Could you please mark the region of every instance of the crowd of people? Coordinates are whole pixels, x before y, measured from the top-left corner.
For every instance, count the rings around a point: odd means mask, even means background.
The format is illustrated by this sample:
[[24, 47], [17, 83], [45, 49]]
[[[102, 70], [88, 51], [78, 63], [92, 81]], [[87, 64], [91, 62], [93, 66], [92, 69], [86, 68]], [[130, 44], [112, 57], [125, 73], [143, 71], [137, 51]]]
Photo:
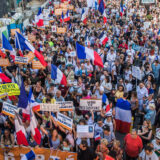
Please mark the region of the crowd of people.
[[[61, 16], [54, 16], [54, 1], [50, 0], [47, 7], [51, 9], [49, 17], [53, 17], [54, 21], [49, 26], [44, 29], [39, 28], [31, 22], [25, 29], [23, 34], [26, 38], [28, 34], [36, 35], [36, 40], [31, 42], [37, 51], [43, 55], [48, 67], [44, 69], [33, 69], [30, 63], [26, 65], [16, 65], [11, 59], [9, 51], [5, 51], [6, 56], [11, 60], [11, 66], [6, 67], [2, 67], [3, 73], [11, 79], [12, 83], [17, 83], [20, 87], [23, 79], [25, 90], [28, 96], [30, 88], [32, 88], [35, 101], [39, 103], [49, 103], [53, 104], [59, 101], [73, 101], [73, 111], [61, 112], [63, 114], [73, 119], [73, 123], [72, 130], [67, 130], [57, 123], [56, 116], [52, 116], [51, 112], [34, 111], [38, 124], [38, 128], [41, 134], [41, 143], [39, 146], [34, 139], [29, 128], [30, 119], [23, 117], [21, 111], [19, 111], [25, 128], [27, 133], [27, 138], [28, 142], [31, 147], [36, 147], [53, 148], [51, 149], [73, 152], [77, 152], [78, 156], [78, 160], [90, 160], [95, 159], [103, 160], [111, 158], [118, 160], [126, 159], [127, 160], [158, 160], [160, 153], [160, 95], [159, 91], [160, 79], [160, 36], [159, 27], [160, 23], [159, 10], [159, 3], [151, 5], [147, 8], [138, 1], [124, 0], [125, 9], [122, 16], [120, 13], [120, 0], [104, 1], [107, 18], [107, 22], [103, 24], [103, 17], [96, 8], [87, 8], [87, 1], [71, 0], [71, 4], [76, 8], [70, 11], [70, 21], [61, 24], [60, 20]], [[1, 113], [0, 116], [0, 127], [1, 147], [5, 149], [6, 146], [12, 147], [17, 145], [15, 133], [15, 126], [13, 118]], [[119, 100], [127, 101], [132, 117], [132, 125], [129, 133], [121, 134], [117, 137], [117, 131], [123, 131], [117, 127], [117, 123], [115, 120], [116, 110], [116, 106]], [[84, 46], [95, 50], [100, 55], [104, 68], [94, 65], [90, 59], [78, 59], [76, 51], [76, 42]], [[99, 111], [81, 111], [79, 108], [81, 98], [86, 99], [102, 99], [102, 109]], [[94, 125], [94, 138], [77, 138], [76, 129], [78, 125]], [[51, 64], [55, 65], [65, 74], [67, 81], [67, 86], [59, 84], [51, 77]], [[18, 102], [18, 95], [13, 100], [7, 96], [0, 99], [2, 111], [3, 101], [17, 106]], [[52, 25], [68, 28], [66, 34], [58, 34], [52, 31]], [[88, 9], [87, 20], [87, 24], [83, 24], [81, 20], [81, 13], [83, 8]], [[108, 41], [104, 46], [98, 38], [102, 32], [106, 34]], [[15, 38], [13, 34], [10, 38], [10, 43], [15, 49]], [[134, 73], [134, 67], [138, 68], [137, 77]], [[23, 55], [29, 54], [27, 50], [24, 50]], [[100, 135], [100, 140], [95, 140], [98, 134]], [[17, 56], [19, 54], [17, 49]]]

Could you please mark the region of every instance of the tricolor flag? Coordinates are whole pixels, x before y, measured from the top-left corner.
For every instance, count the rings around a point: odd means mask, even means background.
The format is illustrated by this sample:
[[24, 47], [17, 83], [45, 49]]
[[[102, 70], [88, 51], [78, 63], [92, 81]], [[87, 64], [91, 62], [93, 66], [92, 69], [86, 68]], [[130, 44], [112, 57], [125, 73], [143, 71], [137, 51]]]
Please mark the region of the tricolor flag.
[[107, 22], [107, 16], [105, 10], [103, 13], [103, 23], [106, 24]]
[[[19, 50], [19, 54], [21, 57], [25, 57], [23, 55], [22, 48], [19, 41], [19, 36], [16, 34], [19, 32], [16, 32], [15, 37], [15, 47]], [[20, 35], [20, 34], [19, 33], [19, 35]]]
[[6, 49], [6, 50], [10, 51], [10, 56], [11, 56], [14, 61], [15, 59], [16, 53], [14, 49], [13, 49], [11, 45], [3, 33], [2, 34], [2, 48]]
[[17, 144], [19, 145], [23, 145], [28, 146], [29, 145], [26, 138], [26, 132], [21, 119], [17, 112], [15, 112], [15, 126], [16, 134]]
[[95, 141], [97, 141], [101, 139], [101, 137], [99, 133], [97, 133], [95, 137]]
[[64, 17], [64, 22], [70, 21], [70, 17], [68, 9]]
[[43, 55], [41, 54], [28, 42], [21, 34], [17, 32], [17, 36], [19, 37], [19, 42], [21, 46], [21, 48], [22, 46], [24, 50], [27, 50], [32, 51], [39, 60], [44, 67], [48, 66], [47, 65], [47, 64], [44, 59]]
[[60, 19], [60, 22], [63, 23], [64, 22], [64, 18], [63, 11]]
[[85, 25], [87, 22], [87, 10], [85, 11], [83, 7], [82, 12], [81, 20]]
[[117, 100], [117, 102], [115, 110], [115, 116], [116, 126], [116, 130], [122, 133], [129, 133], [131, 124], [132, 117], [131, 114], [131, 105], [128, 101], [123, 99], [124, 98], [121, 98]]
[[35, 21], [38, 27], [40, 27], [44, 25], [43, 21], [43, 17], [42, 10], [40, 7], [37, 15], [36, 14]]
[[21, 159], [22, 160], [35, 160], [36, 156], [34, 152], [31, 150], [31, 151], [24, 155]]
[[108, 42], [108, 38], [104, 32], [102, 32], [99, 37], [101, 44], [104, 45]]
[[105, 9], [104, 2], [105, 1], [101, 0], [99, 2], [99, 7], [98, 8], [99, 12], [103, 15]]
[[0, 78], [3, 84], [4, 83], [11, 83], [11, 79], [5, 75], [2, 71], [1, 66], [0, 69]]
[[54, 65], [52, 63], [51, 68], [51, 78], [56, 80], [57, 83], [65, 86], [67, 85], [67, 81], [66, 77], [62, 71]]
[[70, 23], [68, 27], [68, 31], [72, 29], [72, 24]]
[[85, 59], [92, 60], [92, 61], [94, 65], [99, 65], [97, 66], [103, 67], [103, 63], [101, 58], [97, 52], [87, 47], [85, 47], [81, 45], [76, 42], [76, 47], [77, 55], [79, 59]]
[[123, 0], [121, 0], [120, 7], [120, 16], [122, 17], [124, 13], [123, 4]]
[[32, 135], [35, 141], [39, 146], [41, 142], [41, 135], [39, 129], [37, 128], [38, 124], [34, 114], [32, 110], [31, 109], [31, 113], [30, 117], [31, 115], [30, 127]]

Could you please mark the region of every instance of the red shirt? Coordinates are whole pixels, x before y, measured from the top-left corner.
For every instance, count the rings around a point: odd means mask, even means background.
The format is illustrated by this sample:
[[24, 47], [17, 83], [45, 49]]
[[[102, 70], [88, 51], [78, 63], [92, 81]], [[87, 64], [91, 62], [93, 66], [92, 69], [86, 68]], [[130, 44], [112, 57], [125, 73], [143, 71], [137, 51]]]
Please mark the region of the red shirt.
[[136, 139], [132, 138], [130, 133], [126, 135], [124, 139], [126, 146], [125, 150], [128, 156], [133, 157], [137, 157], [143, 147], [142, 141], [140, 137], [139, 138], [138, 134]]

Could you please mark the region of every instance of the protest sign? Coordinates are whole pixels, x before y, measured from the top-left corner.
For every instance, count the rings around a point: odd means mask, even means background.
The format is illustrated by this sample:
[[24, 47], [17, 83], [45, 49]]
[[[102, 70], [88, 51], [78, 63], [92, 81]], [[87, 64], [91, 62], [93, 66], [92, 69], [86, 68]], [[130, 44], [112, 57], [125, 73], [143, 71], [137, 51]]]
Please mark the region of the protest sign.
[[8, 96], [19, 95], [20, 95], [20, 90], [18, 84], [14, 83], [9, 83], [5, 84], [1, 84], [0, 87], [0, 94], [3, 94], [8, 93]]
[[55, 13], [53, 13], [57, 16], [58, 16], [62, 15], [62, 11], [64, 15], [67, 11], [67, 9], [63, 8], [60, 9], [55, 9]]
[[44, 26], [47, 27], [49, 26], [49, 20], [44, 20]]
[[65, 28], [60, 27], [58, 28], [57, 29], [57, 34], [62, 34], [66, 33], [67, 29]]
[[72, 126], [73, 120], [70, 118], [58, 112], [57, 117], [57, 123], [68, 130], [72, 130]]
[[28, 34], [28, 39], [31, 43], [32, 42], [36, 41], [36, 36], [32, 34]]
[[85, 110], [89, 111], [93, 110], [96, 111], [100, 111], [102, 107], [102, 100], [96, 99], [97, 100], [89, 99], [80, 99], [80, 110]]
[[146, 4], [155, 3], [155, 0], [141, 0], [141, 3]]
[[142, 80], [142, 71], [141, 73], [140, 67], [134, 66], [132, 66], [132, 76], [138, 79], [138, 80]]
[[73, 5], [69, 5], [68, 8], [69, 10], [73, 10], [74, 8], [74, 6]]
[[10, 66], [10, 64], [9, 59], [1, 58], [0, 59], [0, 66], [4, 67], [9, 66]]
[[60, 105], [59, 110], [62, 111], [73, 111], [73, 102], [71, 101], [60, 101], [55, 103]]
[[28, 58], [27, 57], [15, 56], [15, 64], [28, 64]]
[[52, 26], [52, 32], [57, 32], [57, 27], [56, 26]]
[[20, 33], [20, 29], [18, 28], [14, 29], [11, 29], [11, 35], [14, 36], [17, 30], [18, 33]]
[[148, 50], [144, 47], [134, 44], [133, 43], [132, 48], [133, 50], [138, 51], [142, 53], [146, 53]]
[[72, 160], [77, 160], [77, 153], [69, 152], [58, 150], [52, 150], [45, 148], [34, 148], [26, 147], [16, 146], [11, 148], [10, 148], [8, 153], [6, 154], [4, 154], [4, 149], [0, 148], [0, 160], [5, 160], [3, 159], [8, 160], [8, 159], [17, 160], [21, 160], [22, 156], [27, 153], [30, 152], [31, 148], [34, 152], [36, 157], [35, 160], [46, 160], [51, 159], [49, 160], [54, 160], [55, 157], [59, 157], [60, 159], [61, 160], [71, 160], [72, 157]]
[[40, 61], [34, 61], [36, 60], [32, 61], [32, 69], [45, 69], [45, 68], [41, 63]]
[[3, 102], [3, 104], [2, 113], [9, 116], [14, 117], [15, 113], [16, 109], [17, 111], [17, 106], [15, 106], [5, 102]]
[[8, 96], [8, 93], [2, 93], [4, 94], [0, 94], [0, 98], [4, 98], [4, 97]]
[[33, 60], [35, 56], [33, 52], [29, 52], [26, 56], [25, 54], [24, 57], [28, 58], [28, 63], [29, 63]]
[[94, 134], [94, 126], [92, 125], [77, 125], [77, 138], [93, 138]]
[[55, 112], [59, 112], [59, 109], [60, 105], [58, 104], [53, 104], [41, 103], [40, 106], [40, 110], [43, 111]]
[[60, 5], [58, 2], [58, 4], [54, 4], [54, 8], [57, 9], [61, 6]]
[[60, 6], [60, 8], [64, 8], [67, 9], [68, 7], [68, 5], [63, 3], [61, 3]]

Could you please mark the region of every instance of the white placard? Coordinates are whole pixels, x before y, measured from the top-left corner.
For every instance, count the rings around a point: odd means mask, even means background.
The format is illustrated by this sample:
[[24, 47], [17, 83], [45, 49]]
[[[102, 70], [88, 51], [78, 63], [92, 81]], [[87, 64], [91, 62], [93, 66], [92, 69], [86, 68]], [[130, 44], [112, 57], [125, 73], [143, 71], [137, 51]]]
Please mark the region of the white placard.
[[72, 111], [73, 109], [73, 102], [71, 101], [60, 101], [55, 103], [60, 105], [59, 110], [62, 111]]
[[56, 26], [52, 26], [52, 32], [57, 32], [57, 27]]
[[73, 120], [70, 118], [58, 112], [57, 117], [57, 123], [68, 130], [72, 130], [72, 128]]
[[18, 64], [28, 64], [28, 58], [27, 57], [15, 56], [15, 63]]
[[142, 80], [142, 73], [140, 69], [140, 67], [134, 66], [132, 66], [132, 76], [133, 76], [138, 79], [141, 80]]
[[155, 0], [142, 0], [141, 3], [146, 4], [155, 3]]
[[43, 111], [55, 112], [59, 112], [59, 109], [60, 105], [58, 104], [53, 104], [41, 103], [40, 106], [40, 110]]
[[92, 125], [77, 125], [77, 138], [93, 138], [94, 134], [94, 126]]
[[102, 107], [102, 100], [97, 99], [99, 100], [85, 99], [80, 99], [80, 110], [84, 110], [91, 111], [92, 110], [96, 111], [100, 111]]
[[14, 117], [15, 113], [16, 109], [17, 111], [17, 106], [15, 106], [5, 102], [3, 102], [3, 104], [2, 113], [12, 117]]

